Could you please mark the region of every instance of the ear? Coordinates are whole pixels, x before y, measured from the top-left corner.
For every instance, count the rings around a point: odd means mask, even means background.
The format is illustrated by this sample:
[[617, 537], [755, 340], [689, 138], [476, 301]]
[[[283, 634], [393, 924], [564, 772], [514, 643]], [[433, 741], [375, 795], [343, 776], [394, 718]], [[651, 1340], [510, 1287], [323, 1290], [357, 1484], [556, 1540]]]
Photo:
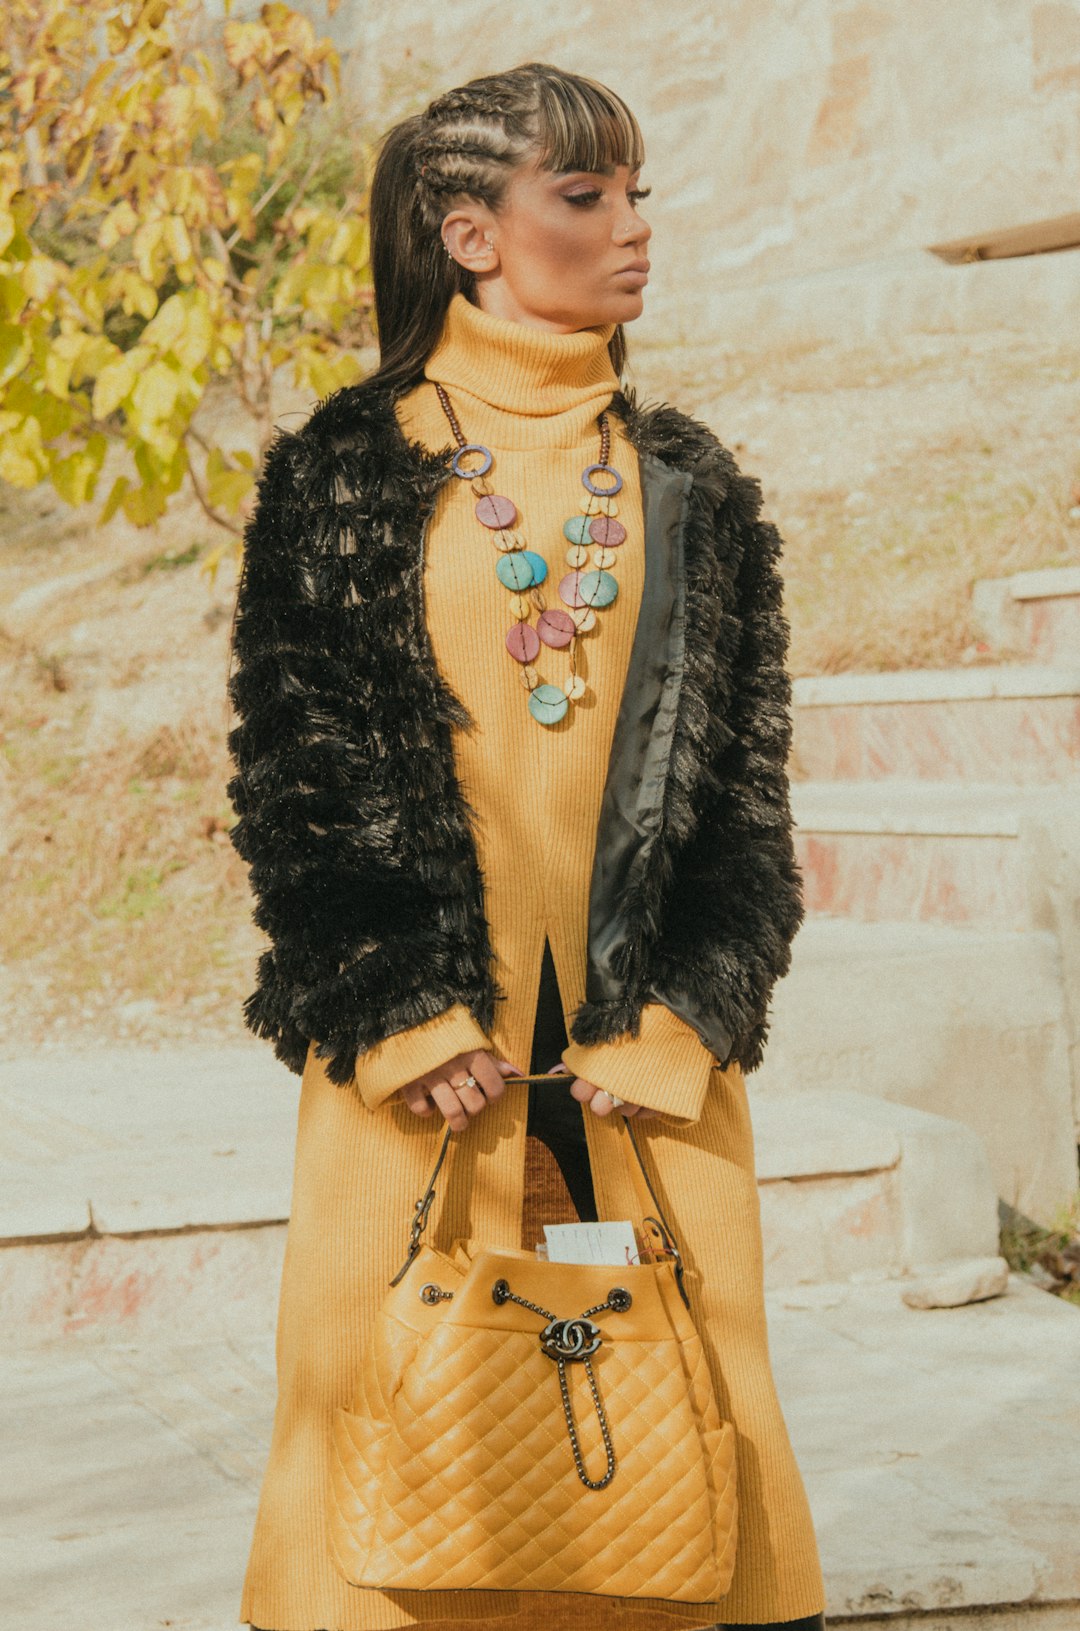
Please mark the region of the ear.
[[498, 250], [494, 247], [493, 218], [490, 212], [482, 206], [453, 210], [444, 217], [441, 228], [442, 239], [454, 259], [465, 268], [477, 275], [497, 270], [499, 263]]

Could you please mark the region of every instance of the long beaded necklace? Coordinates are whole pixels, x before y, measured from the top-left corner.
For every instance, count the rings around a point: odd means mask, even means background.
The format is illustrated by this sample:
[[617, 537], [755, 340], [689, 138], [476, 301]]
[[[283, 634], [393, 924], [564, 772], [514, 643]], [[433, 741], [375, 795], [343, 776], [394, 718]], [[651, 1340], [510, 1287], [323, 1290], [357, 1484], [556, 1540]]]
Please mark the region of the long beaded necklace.
[[[570, 702], [580, 701], [586, 694], [586, 683], [576, 670], [577, 637], [596, 626], [596, 610], [614, 603], [619, 587], [610, 569], [616, 564], [618, 547], [626, 540], [626, 529], [617, 519], [616, 496], [624, 485], [620, 473], [609, 463], [610, 427], [606, 411], [599, 414], [600, 459], [584, 469], [581, 479], [586, 492], [578, 513], [566, 521], [562, 529], [569, 546], [565, 558], [571, 569], [559, 583], [559, 596], [567, 609], [549, 608], [540, 587], [549, 571], [544, 557], [526, 547], [525, 537], [515, 528], [519, 511], [511, 499], [494, 491], [485, 479], [494, 462], [492, 452], [482, 444], [467, 442], [443, 386], [433, 383], [458, 445], [450, 466], [454, 475], [473, 484], [476, 514], [499, 552], [495, 567], [499, 582], [512, 593], [509, 608], [515, 620], [506, 637], [506, 650], [519, 665], [531, 715], [543, 725], [555, 725], [566, 715]], [[554, 649], [569, 648], [570, 677], [564, 686], [542, 682], [534, 665], [542, 643]], [[471, 469], [462, 464], [466, 456], [477, 456], [480, 462]], [[539, 613], [535, 628], [530, 621], [530, 607]], [[591, 543], [594, 570], [586, 570]], [[596, 476], [611, 485], [598, 485]]]

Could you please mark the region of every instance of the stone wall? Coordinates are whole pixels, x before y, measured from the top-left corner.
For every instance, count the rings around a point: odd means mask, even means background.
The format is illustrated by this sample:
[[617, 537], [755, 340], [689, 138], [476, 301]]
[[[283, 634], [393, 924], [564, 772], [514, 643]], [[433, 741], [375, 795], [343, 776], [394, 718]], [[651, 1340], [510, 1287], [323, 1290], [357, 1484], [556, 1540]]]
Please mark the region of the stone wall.
[[648, 141], [654, 274], [643, 324], [653, 339], [733, 344], [866, 337], [924, 329], [973, 331], [1000, 326], [1057, 333], [1080, 316], [1080, 251], [953, 267], [926, 253], [930, 243], [1073, 211], [1080, 196], [1080, 0], [728, 0], [672, 6], [591, 0], [446, 0], [345, 0], [333, 30], [351, 51], [348, 85], [358, 105], [386, 121], [442, 88], [530, 58], [553, 61], [607, 81], [634, 106]]

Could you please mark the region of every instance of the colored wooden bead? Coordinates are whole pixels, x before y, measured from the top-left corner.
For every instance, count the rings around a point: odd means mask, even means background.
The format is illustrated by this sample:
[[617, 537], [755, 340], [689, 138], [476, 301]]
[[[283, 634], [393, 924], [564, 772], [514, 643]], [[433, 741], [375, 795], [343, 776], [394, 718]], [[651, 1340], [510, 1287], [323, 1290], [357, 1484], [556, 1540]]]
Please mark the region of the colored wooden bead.
[[565, 685], [565, 691], [569, 701], [578, 701], [586, 692], [586, 683], [580, 675], [576, 675]]
[[549, 646], [558, 649], [569, 645], [575, 635], [576, 627], [569, 613], [558, 608], [552, 608], [543, 612], [539, 617], [536, 631], [540, 640]]
[[592, 559], [595, 566], [602, 569], [607, 569], [618, 563], [619, 556], [616, 550], [601, 547], [593, 551]]
[[589, 560], [589, 550], [583, 545], [571, 545], [566, 552], [565, 559], [567, 564], [576, 569], [583, 568]]
[[537, 553], [526, 549], [521, 552], [521, 558], [529, 563], [533, 573], [532, 583], [539, 584], [545, 580], [548, 570], [547, 564], [543, 557]]
[[[490, 450], [481, 444], [462, 444], [451, 459], [451, 468], [455, 476], [469, 480], [485, 475], [492, 467], [493, 456]], [[483, 462], [474, 469], [465, 469], [460, 462], [464, 456], [473, 453], [481, 455]]]
[[507, 649], [516, 660], [522, 663], [530, 663], [537, 657], [540, 647], [540, 635], [528, 622], [517, 622], [509, 631], [506, 638]]
[[565, 692], [552, 684], [541, 684], [533, 689], [530, 694], [528, 704], [530, 711], [537, 720], [544, 724], [555, 724], [565, 716], [569, 705]]
[[506, 587], [515, 591], [520, 591], [528, 588], [534, 583], [534, 574], [529, 552], [519, 551], [500, 556], [496, 563], [496, 573], [501, 583]]
[[570, 614], [573, 618], [579, 634], [590, 632], [596, 626], [597, 620], [595, 612], [590, 607], [582, 606], [572, 610]]
[[579, 571], [572, 571], [564, 576], [559, 585], [559, 595], [566, 605], [573, 607], [580, 607], [585, 603], [580, 593], [580, 584], [583, 574]]
[[601, 570], [580, 574], [579, 593], [583, 604], [602, 607], [610, 604], [616, 599], [618, 592], [618, 583], [610, 573]]
[[[612, 466], [598, 463], [587, 467], [582, 476], [582, 483], [591, 494], [607, 498], [612, 497], [622, 490], [623, 478]], [[592, 478], [598, 473], [602, 474], [603, 484], [597, 485]], [[609, 478], [613, 484], [607, 485]]]
[[517, 516], [517, 510], [512, 500], [504, 496], [496, 494], [489, 494], [480, 498], [475, 505], [475, 513], [484, 526], [497, 530], [511, 527]]
[[612, 517], [618, 516], [618, 505], [615, 499], [591, 495], [587, 495], [582, 501], [580, 506], [583, 512], [591, 517], [601, 515]]
[[564, 536], [573, 544], [583, 544], [589, 539], [590, 518], [586, 515], [579, 515], [570, 518], [564, 523], [563, 530]]
[[525, 619], [530, 615], [531, 605], [529, 598], [523, 594], [514, 594], [509, 603], [510, 614], [517, 619]]
[[512, 530], [495, 534], [492, 540], [496, 548], [504, 553], [521, 550], [525, 547], [525, 541], [522, 534]]
[[539, 682], [539, 677], [537, 669], [530, 665], [525, 665], [520, 671], [522, 682], [527, 690], [532, 690]]
[[623, 544], [627, 536], [626, 529], [622, 523], [607, 516], [596, 516], [589, 523], [589, 535], [595, 543], [613, 549]]

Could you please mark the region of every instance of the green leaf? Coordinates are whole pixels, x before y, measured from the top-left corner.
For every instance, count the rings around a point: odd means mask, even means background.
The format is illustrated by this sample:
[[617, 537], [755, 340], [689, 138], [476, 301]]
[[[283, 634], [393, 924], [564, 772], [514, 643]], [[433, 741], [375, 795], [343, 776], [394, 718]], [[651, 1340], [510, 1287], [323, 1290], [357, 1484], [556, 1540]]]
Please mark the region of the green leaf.
[[92, 397], [92, 411], [95, 419], [103, 420], [116, 410], [134, 388], [139, 372], [139, 359], [131, 352], [107, 364], [97, 376]]
[[107, 499], [99, 515], [99, 523], [104, 524], [111, 520], [116, 513], [127, 494], [131, 489], [131, 484], [126, 476], [120, 475], [114, 482]]

